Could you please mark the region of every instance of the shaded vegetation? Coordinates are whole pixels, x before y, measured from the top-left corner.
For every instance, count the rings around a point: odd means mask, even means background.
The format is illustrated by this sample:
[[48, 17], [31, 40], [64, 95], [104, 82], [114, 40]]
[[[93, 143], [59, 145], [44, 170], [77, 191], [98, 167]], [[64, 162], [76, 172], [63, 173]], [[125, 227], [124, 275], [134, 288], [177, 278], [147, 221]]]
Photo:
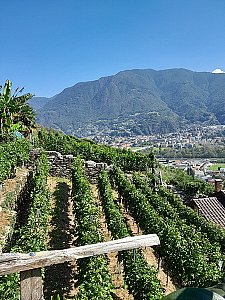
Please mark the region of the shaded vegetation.
[[[72, 232], [70, 232], [70, 221], [68, 208], [69, 188], [66, 182], [58, 182], [55, 192], [53, 194], [55, 201], [54, 206], [51, 213], [51, 220], [50, 224], [51, 228], [49, 235], [49, 249], [64, 249], [69, 248], [72, 242]], [[53, 296], [60, 295], [62, 298], [65, 293], [69, 293], [72, 287], [72, 280], [73, 276], [71, 267], [70, 263], [59, 264], [50, 266], [46, 268], [45, 275], [44, 287], [45, 291], [45, 299], [49, 299]]]

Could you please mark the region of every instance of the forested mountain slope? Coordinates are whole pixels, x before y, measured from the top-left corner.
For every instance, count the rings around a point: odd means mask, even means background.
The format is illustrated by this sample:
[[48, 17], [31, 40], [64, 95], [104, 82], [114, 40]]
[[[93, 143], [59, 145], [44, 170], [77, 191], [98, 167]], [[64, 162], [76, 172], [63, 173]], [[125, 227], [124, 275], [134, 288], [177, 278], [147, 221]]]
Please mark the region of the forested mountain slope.
[[122, 71], [115, 75], [101, 78], [97, 81], [78, 83], [71, 87], [67, 88], [57, 95], [44, 101], [41, 98], [43, 105], [40, 105], [40, 98], [34, 98], [30, 104], [35, 106], [35, 100], [38, 104], [37, 119], [39, 123], [44, 125], [62, 130], [67, 133], [74, 133], [79, 136], [86, 136], [93, 132], [106, 131], [111, 134], [150, 134], [156, 132], [169, 132], [191, 123], [214, 124], [225, 124], [225, 74], [216, 74], [205, 72], [195, 72], [184, 69], [174, 69], [157, 71], [149, 69], [150, 70], [134, 70]]

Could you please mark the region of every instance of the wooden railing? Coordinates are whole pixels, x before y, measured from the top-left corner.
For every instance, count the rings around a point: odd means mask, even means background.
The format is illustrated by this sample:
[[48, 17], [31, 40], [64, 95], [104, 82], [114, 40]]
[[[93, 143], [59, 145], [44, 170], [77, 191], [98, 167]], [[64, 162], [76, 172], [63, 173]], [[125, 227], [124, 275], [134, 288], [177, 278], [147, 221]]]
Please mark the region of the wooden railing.
[[94, 255], [105, 254], [110, 252], [114, 252], [150, 246], [159, 245], [160, 243], [158, 236], [154, 234], [150, 234], [148, 235], [144, 235], [124, 238], [122, 239], [105, 242], [83, 246], [60, 250], [45, 251], [34, 253], [32, 252], [28, 254], [14, 253], [4, 253], [0, 255], [0, 276], [17, 272], [20, 272], [20, 300], [44, 300], [42, 283], [41, 268], [55, 264], [73, 261], [77, 259], [94, 256]]

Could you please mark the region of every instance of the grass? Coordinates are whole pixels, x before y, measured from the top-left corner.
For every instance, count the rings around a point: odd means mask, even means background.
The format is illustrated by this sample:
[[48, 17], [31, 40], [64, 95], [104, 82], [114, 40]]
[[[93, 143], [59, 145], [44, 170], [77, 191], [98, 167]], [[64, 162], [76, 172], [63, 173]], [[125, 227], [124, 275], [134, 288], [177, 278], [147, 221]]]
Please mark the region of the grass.
[[215, 164], [211, 166], [210, 169], [210, 170], [217, 171], [219, 167], [220, 168], [225, 168], [225, 164]]

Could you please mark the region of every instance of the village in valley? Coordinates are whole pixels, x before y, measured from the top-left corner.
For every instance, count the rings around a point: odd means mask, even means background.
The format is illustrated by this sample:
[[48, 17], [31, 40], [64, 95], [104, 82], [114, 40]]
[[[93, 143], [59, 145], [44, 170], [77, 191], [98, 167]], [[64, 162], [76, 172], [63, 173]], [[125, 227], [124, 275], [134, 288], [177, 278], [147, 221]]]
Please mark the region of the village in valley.
[[161, 134], [144, 135], [116, 136], [104, 135], [104, 138], [99, 132], [94, 136], [87, 137], [93, 139], [97, 142], [104, 143], [114, 146], [125, 148], [132, 148], [137, 147], [139, 151], [141, 148], [145, 148], [149, 147], [162, 148], [166, 147], [178, 149], [181, 148], [192, 148], [196, 145], [204, 145], [208, 144], [215, 145], [224, 145], [225, 137], [225, 125], [202, 126], [198, 125], [193, 125], [181, 130], [176, 132]]
[[[225, 162], [221, 159], [214, 156], [212, 152], [224, 147], [225, 143], [225, 125], [204, 126], [194, 125], [186, 129], [171, 133], [163, 134], [132, 136], [128, 136], [124, 137], [120, 136], [115, 137], [96, 135], [93, 140], [101, 143], [108, 144], [115, 147], [129, 149], [136, 152], [148, 153], [153, 150], [161, 163], [165, 165], [185, 170], [195, 177], [206, 181], [210, 183], [214, 178], [218, 178], [225, 179]], [[211, 157], [207, 157], [209, 154], [200, 158], [196, 150], [197, 149], [207, 148], [207, 147], [211, 149], [212, 153]], [[188, 155], [183, 157], [182, 156], [182, 151]], [[166, 153], [167, 155], [162, 155]]]

